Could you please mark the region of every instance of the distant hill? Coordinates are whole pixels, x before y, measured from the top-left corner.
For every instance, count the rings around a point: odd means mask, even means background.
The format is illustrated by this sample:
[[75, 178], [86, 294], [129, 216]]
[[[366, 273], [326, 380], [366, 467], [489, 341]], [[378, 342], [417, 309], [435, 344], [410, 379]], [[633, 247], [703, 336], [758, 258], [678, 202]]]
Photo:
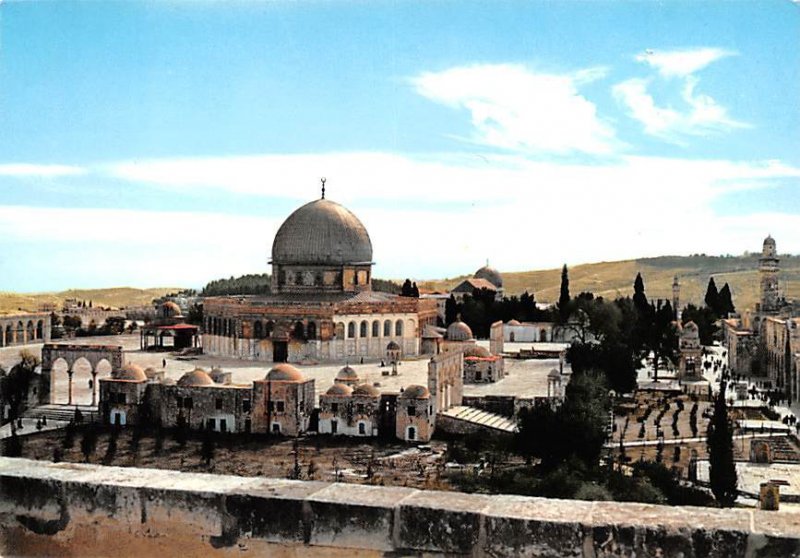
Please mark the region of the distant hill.
[[[673, 277], [678, 274], [681, 287], [681, 306], [687, 303], [702, 304], [709, 277], [713, 276], [719, 289], [727, 281], [731, 287], [737, 309], [752, 308], [759, 296], [758, 254], [740, 256], [670, 256], [569, 266], [570, 291], [573, 296], [582, 291], [590, 291], [597, 295], [609, 298], [632, 295], [632, 287], [637, 271], [642, 273], [648, 298], [671, 299]], [[559, 296], [561, 268], [545, 270], [520, 272], [502, 272], [506, 294], [513, 295], [527, 291], [534, 294], [538, 302], [556, 302]], [[800, 256], [781, 255], [781, 285], [789, 298], [800, 299]], [[467, 275], [449, 279], [417, 282], [422, 289], [448, 290], [467, 277]]]
[[53, 293], [14, 293], [0, 292], [0, 313], [16, 312], [20, 309], [27, 311], [37, 311], [42, 303], [53, 303], [60, 307], [65, 299], [74, 298], [87, 301], [92, 301], [94, 306], [107, 306], [119, 308], [134, 306], [149, 305], [153, 299], [158, 298], [170, 293], [179, 292], [180, 288], [160, 288], [142, 289], [126, 287], [104, 289], [76, 289]]

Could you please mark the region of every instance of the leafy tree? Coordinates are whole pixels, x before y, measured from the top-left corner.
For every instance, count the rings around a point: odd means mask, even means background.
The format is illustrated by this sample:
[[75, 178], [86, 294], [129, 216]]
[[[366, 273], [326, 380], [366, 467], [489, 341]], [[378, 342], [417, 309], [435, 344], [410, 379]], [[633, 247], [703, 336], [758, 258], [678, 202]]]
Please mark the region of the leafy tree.
[[560, 320], [563, 324], [568, 321], [570, 313], [570, 299], [568, 269], [566, 264], [564, 264], [562, 270], [561, 277], [560, 294], [558, 304], [558, 308]]
[[716, 325], [717, 317], [711, 309], [707, 307], [700, 308], [692, 304], [688, 304], [681, 313], [681, 321], [683, 325], [692, 320], [698, 327], [701, 345], [711, 345], [720, 328]]
[[194, 304], [189, 308], [187, 318], [187, 322], [194, 325], [202, 325], [203, 321], [203, 303]]
[[602, 375], [590, 372], [575, 373], [566, 390], [565, 399], [562, 405], [555, 409], [546, 404], [536, 406], [520, 413], [520, 423], [517, 438], [517, 446], [524, 455], [540, 458], [543, 469], [550, 470], [570, 460], [574, 460], [589, 471], [597, 468], [602, 450], [607, 437], [607, 425], [610, 408], [610, 401], [606, 384]]
[[220, 279], [209, 282], [201, 291], [201, 296], [243, 295], [252, 294], [270, 294], [271, 290], [271, 276], [268, 274], [249, 274], [238, 277], [231, 277], [227, 279]]
[[706, 306], [712, 310], [716, 316], [720, 316], [719, 310], [720, 306], [719, 301], [719, 293], [714, 280], [713, 275], [709, 280], [706, 293], [704, 299]]
[[733, 453], [733, 429], [728, 414], [727, 403], [725, 397], [725, 382], [722, 382], [717, 396], [714, 403], [714, 414], [708, 426], [707, 442], [709, 455], [709, 472], [711, 489], [717, 502], [724, 507], [731, 507], [735, 502], [737, 495], [737, 476]]

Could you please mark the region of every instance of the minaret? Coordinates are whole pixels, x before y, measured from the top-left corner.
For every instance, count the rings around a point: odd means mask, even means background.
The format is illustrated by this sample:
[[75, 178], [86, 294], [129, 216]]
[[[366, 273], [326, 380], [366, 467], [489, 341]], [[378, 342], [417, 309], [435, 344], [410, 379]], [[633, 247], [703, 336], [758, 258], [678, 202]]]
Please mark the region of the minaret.
[[677, 274], [676, 276], [675, 274], [672, 286], [672, 306], [675, 318], [678, 319], [680, 318], [680, 312], [679, 308], [680, 298], [680, 286]]
[[762, 256], [759, 261], [761, 299], [760, 308], [761, 312], [776, 312], [779, 308], [779, 260], [777, 256], [776, 245], [775, 241], [769, 234], [763, 243]]

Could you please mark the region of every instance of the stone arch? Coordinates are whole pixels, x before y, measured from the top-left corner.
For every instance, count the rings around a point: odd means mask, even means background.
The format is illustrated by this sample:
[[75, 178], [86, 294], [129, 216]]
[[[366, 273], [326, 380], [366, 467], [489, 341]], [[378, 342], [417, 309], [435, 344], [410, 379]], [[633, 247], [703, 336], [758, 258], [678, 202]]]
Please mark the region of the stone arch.
[[362, 320], [360, 324], [359, 333], [360, 338], [364, 338], [368, 337], [368, 323], [366, 320]]
[[26, 341], [29, 342], [35, 339], [35, 328], [34, 324], [32, 320], [29, 320], [26, 325]]
[[275, 321], [269, 320], [265, 323], [264, 330], [264, 336], [268, 338], [271, 338], [274, 330], [275, 325]]
[[403, 320], [399, 319], [395, 321], [395, 336], [397, 337], [401, 337], [403, 336], [404, 328]]
[[380, 323], [377, 319], [372, 322], [372, 337], [380, 337]]
[[257, 319], [254, 323], [253, 334], [254, 338], [259, 339], [263, 338], [263, 326], [261, 321]]
[[511, 331], [509, 335], [509, 341], [513, 343], [514, 341], [515, 343], [515, 332]]
[[111, 370], [119, 370], [123, 364], [123, 351], [121, 346], [113, 345], [84, 345], [62, 344], [45, 344], [42, 349], [42, 363], [41, 367], [44, 384], [43, 388], [40, 392], [40, 400], [49, 403], [53, 403], [55, 376], [53, 372], [53, 364], [61, 358], [67, 364], [66, 370], [69, 382], [67, 398], [68, 404], [72, 405], [72, 382], [76, 364], [83, 359], [88, 363], [90, 372], [93, 377], [92, 388], [92, 396], [96, 399], [97, 386], [96, 377], [98, 366], [102, 361], [108, 361]]
[[298, 320], [294, 325], [293, 330], [293, 335], [295, 339], [302, 340], [306, 339], [306, 331], [303, 322]]
[[6, 345], [10, 345], [14, 343], [14, 331], [11, 324], [7, 324], [5, 329], [6, 335], [5, 333]]
[[384, 321], [383, 334], [384, 337], [391, 337], [392, 335], [392, 324], [391, 320], [388, 320], [388, 319]]
[[347, 330], [347, 338], [355, 338], [356, 336], [356, 326], [355, 322], [352, 321], [348, 323]]
[[548, 341], [547, 336], [547, 332], [545, 328], [541, 328], [543, 329], [540, 329], [539, 341], [542, 342], [546, 342]]
[[15, 341], [18, 345], [19, 344], [23, 343], [24, 337], [24, 331], [25, 331], [23, 322], [19, 320], [17, 326], [16, 331], [16, 336]]
[[316, 323], [312, 321], [311, 320], [308, 324], [306, 334], [308, 339], [316, 339], [317, 337], [317, 330]]

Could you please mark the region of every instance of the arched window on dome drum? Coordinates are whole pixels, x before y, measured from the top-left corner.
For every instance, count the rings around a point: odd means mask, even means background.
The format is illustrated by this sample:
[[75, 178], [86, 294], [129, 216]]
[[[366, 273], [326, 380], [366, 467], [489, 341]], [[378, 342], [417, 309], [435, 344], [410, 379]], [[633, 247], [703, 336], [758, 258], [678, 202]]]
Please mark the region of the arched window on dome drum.
[[303, 324], [300, 320], [294, 325], [293, 336], [297, 339], [301, 339], [301, 340], [305, 339], [305, 329]]
[[380, 337], [380, 322], [376, 320], [372, 322], [372, 337]]
[[384, 322], [383, 335], [385, 337], [391, 337], [391, 329], [392, 325], [390, 320], [385, 320]]
[[348, 325], [347, 337], [350, 338], [355, 338], [356, 334], [356, 327], [354, 322], [349, 322]]
[[404, 336], [403, 335], [403, 324], [402, 320], [397, 320], [395, 324], [395, 336], [400, 337]]
[[340, 322], [336, 324], [335, 331], [335, 337], [338, 339], [344, 339], [345, 337], [345, 326], [343, 322]]
[[261, 339], [263, 336], [263, 328], [262, 323], [259, 319], [254, 322], [254, 331], [253, 335], [255, 339]]
[[310, 339], [316, 339], [317, 335], [315, 322], [309, 322], [307, 329], [307, 338]]
[[359, 334], [361, 338], [366, 338], [368, 335], [368, 322], [363, 320], [360, 324], [360, 332]]
[[265, 324], [264, 329], [264, 336], [267, 338], [273, 337], [272, 336], [274, 328], [274, 323], [272, 320], [268, 320]]

